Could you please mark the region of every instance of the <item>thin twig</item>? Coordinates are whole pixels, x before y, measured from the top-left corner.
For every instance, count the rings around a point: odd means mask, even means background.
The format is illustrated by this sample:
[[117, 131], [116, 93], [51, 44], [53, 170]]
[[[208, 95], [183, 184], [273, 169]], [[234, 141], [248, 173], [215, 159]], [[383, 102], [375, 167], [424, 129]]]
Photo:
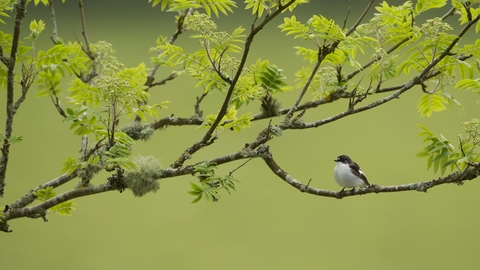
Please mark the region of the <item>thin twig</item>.
[[348, 36], [352, 34], [353, 33], [364, 18], [368, 12], [375, 1], [376, 0], [370, 0], [370, 1], [365, 9], [358, 19], [351, 28], [347, 31], [346, 36]]
[[78, 0], [79, 7], [80, 11], [82, 26], [82, 35], [84, 36], [85, 44], [86, 42], [84, 50], [91, 60], [94, 60], [94, 56], [90, 48], [90, 44], [87, 33], [86, 21], [83, 6], [83, 2], [82, 0]]
[[[194, 10], [193, 8], [189, 8], [184, 14], [180, 15], [177, 21], [177, 28], [173, 35], [170, 38], [168, 42], [172, 44], [177, 40], [178, 36], [184, 32], [185, 30], [185, 22], [187, 21], [191, 14], [193, 14]], [[155, 75], [157, 71], [160, 66], [157, 64], [155, 64], [150, 71], [147, 77], [147, 81], [145, 82], [145, 86], [150, 87], [154, 86], [152, 85], [155, 79]], [[158, 52], [158, 56], [159, 55], [163, 53], [163, 51]]]
[[[163, 85], [167, 83], [167, 82], [172, 80], [176, 78], [178, 75], [177, 73], [173, 73], [171, 74], [166, 78], [156, 82], [153, 83], [149, 86], [151, 87], [159, 85]], [[148, 92], [148, 89], [147, 90]]]
[[206, 96], [207, 96], [208, 92], [204, 91], [200, 97], [196, 97], [196, 102], [194, 106], [195, 112], [195, 114], [198, 116], [196, 117], [202, 118], [203, 116], [203, 112], [200, 108], [200, 104]]
[[316, 63], [308, 79], [294, 104], [286, 115], [283, 121], [282, 122], [283, 125], [287, 125], [292, 117], [294, 112], [297, 108], [302, 99], [316, 74], [320, 66], [322, 61], [325, 58], [322, 58], [323, 53], [321, 52], [326, 48], [324, 47], [323, 47], [319, 49], [318, 54], [318, 58]]
[[236, 171], [247, 164], [248, 162], [254, 159], [253, 157], [251, 158], [246, 161], [230, 172], [229, 171], [229, 176], [230, 176]]
[[348, 4], [347, 13], [344, 20], [342, 28], [342, 30], [344, 30], [346, 26], [350, 13], [351, 9], [351, 0], [349, 0]]
[[55, 13], [53, 0], [48, 0], [49, 4], [50, 13], [52, 25], [52, 34], [51, 39], [53, 42], [55, 44], [62, 43], [59, 41], [58, 34], [56, 17]]

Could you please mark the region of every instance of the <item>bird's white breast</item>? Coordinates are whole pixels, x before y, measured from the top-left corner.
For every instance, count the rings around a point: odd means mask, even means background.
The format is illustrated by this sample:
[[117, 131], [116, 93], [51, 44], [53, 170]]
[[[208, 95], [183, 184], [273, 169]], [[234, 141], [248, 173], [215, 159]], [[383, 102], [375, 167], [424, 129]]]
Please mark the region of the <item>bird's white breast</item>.
[[[337, 184], [343, 187], [348, 188], [352, 188], [366, 186], [366, 184], [364, 180], [358, 177], [351, 172], [351, 168], [346, 164], [341, 162], [337, 162], [337, 165], [335, 166], [334, 173], [334, 178]], [[360, 173], [364, 173], [361, 171], [360, 169]]]

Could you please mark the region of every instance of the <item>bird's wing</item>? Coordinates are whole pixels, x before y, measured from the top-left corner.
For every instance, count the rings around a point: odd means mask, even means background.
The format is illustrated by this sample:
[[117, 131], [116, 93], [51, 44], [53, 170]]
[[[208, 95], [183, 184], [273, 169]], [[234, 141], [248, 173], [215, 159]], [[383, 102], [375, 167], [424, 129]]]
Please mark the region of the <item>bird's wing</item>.
[[357, 163], [353, 163], [355, 164], [350, 165], [351, 171], [357, 176], [366, 182], [367, 185], [370, 185], [365, 175], [361, 170], [359, 165]]

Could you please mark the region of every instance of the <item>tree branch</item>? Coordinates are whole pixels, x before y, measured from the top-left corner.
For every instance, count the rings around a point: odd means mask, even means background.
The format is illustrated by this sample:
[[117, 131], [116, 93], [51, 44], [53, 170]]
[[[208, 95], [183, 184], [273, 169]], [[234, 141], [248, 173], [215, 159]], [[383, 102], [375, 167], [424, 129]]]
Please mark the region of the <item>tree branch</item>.
[[[451, 51], [458, 42], [473, 25], [480, 20], [480, 14], [475, 19], [466, 24], [464, 28], [460, 32], [458, 35], [450, 44], [441, 55], [432, 61], [422, 72], [407, 83], [403, 85], [393, 94], [385, 98], [376, 101], [366, 106], [355, 109], [350, 108], [346, 111], [332, 117], [306, 124], [302, 124], [290, 125], [283, 127], [283, 129], [300, 129], [318, 127], [325, 124], [342, 118], [349, 115], [357, 113], [377, 107], [399, 97], [402, 94], [416, 85], [422, 84], [433, 76], [431, 70], [443, 59], [450, 54]], [[386, 92], [385, 90], [380, 92]]]
[[439, 185], [451, 183], [461, 184], [464, 180], [472, 180], [480, 176], [480, 164], [476, 162], [475, 166], [469, 167], [462, 172], [455, 172], [444, 177], [427, 181], [393, 186], [382, 186], [375, 184], [370, 185], [372, 186], [346, 191], [343, 192], [327, 190], [315, 188], [305, 184], [299, 181], [282, 169], [275, 161], [267, 146], [266, 151], [263, 153], [262, 158], [273, 173], [292, 186], [302, 192], [308, 193], [313, 195], [336, 198], [339, 199], [346, 197], [374, 193], [376, 193], [410, 191], [417, 190], [415, 191], [425, 192], [429, 189]]
[[168, 126], [174, 126], [193, 125], [201, 125], [203, 122], [203, 120], [196, 118], [187, 118], [173, 117], [173, 115], [172, 115], [159, 120], [158, 120], [151, 124], [151, 128], [156, 129], [154, 130], [164, 128]]
[[9, 155], [10, 145], [9, 140], [11, 137], [13, 130], [13, 119], [16, 112], [14, 101], [14, 73], [15, 65], [19, 43], [22, 22], [24, 17], [26, 16], [26, 0], [19, 0], [17, 4], [15, 4], [16, 12], [14, 27], [14, 31], [10, 55], [6, 65], [8, 70], [7, 73], [7, 87], [6, 110], [5, 137], [1, 151], [2, 155], [0, 159], [0, 197], [3, 197], [4, 193], [5, 182], [7, 167], [9, 159]]
[[87, 55], [93, 60], [94, 58], [94, 56], [90, 48], [90, 44], [87, 33], [86, 22], [83, 6], [83, 2], [82, 0], [78, 0], [79, 7], [80, 11], [82, 25], [83, 31], [82, 29], [82, 34], [84, 38], [86, 44], [85, 45], [86, 48], [84, 49]]
[[375, 1], [376, 0], [370, 0], [370, 1], [365, 9], [358, 19], [351, 28], [347, 31], [346, 36], [348, 36], [352, 34], [360, 24], [361, 22], [364, 18], [368, 12]]
[[[318, 58], [316, 63], [309, 77], [297, 99], [294, 104], [290, 109], [282, 122], [282, 126], [287, 125], [291, 118], [298, 105], [301, 101], [317, 72], [323, 60], [327, 55], [333, 51], [336, 46], [334, 48], [332, 45], [333, 49], [329, 51], [331, 52], [324, 52], [325, 49], [326, 51], [326, 47], [319, 48], [318, 53]], [[338, 42], [334, 44], [338, 45]]]
[[41, 189], [44, 189], [48, 187], [56, 188], [64, 184], [77, 177], [78, 173], [78, 170], [77, 170], [70, 174], [64, 174], [58, 177], [53, 179], [48, 182], [38, 186], [38, 187], [30, 191], [19, 199], [14, 203], [10, 205], [10, 209], [20, 209], [25, 207], [30, 204], [35, 200], [35, 195], [34, 197], [33, 193]]
[[56, 44], [62, 43], [59, 38], [58, 35], [58, 31], [56, 17], [55, 13], [53, 0], [48, 0], [50, 12], [51, 19], [52, 25], [52, 34], [51, 39], [55, 45]]
[[178, 76], [177, 73], [173, 73], [171, 74], [166, 78], [157, 82], [154, 82], [149, 85], [149, 87], [157, 86], [158, 85], [162, 85], [167, 84], [165, 83], [174, 79]]
[[105, 183], [100, 185], [81, 188], [69, 191], [58, 195], [37, 205], [25, 208], [17, 209], [11, 209], [5, 213], [5, 217], [2, 223], [0, 223], [0, 230], [8, 232], [12, 232], [8, 229], [8, 225], [6, 221], [23, 217], [36, 218], [42, 217], [46, 221], [45, 215], [47, 210], [52, 207], [66, 201], [85, 196], [102, 193], [114, 190], [109, 183]]
[[251, 31], [246, 40], [243, 54], [237, 71], [230, 85], [225, 98], [218, 114], [215, 120], [212, 124], [209, 129], [204, 136], [200, 141], [195, 143], [190, 147], [185, 150], [177, 160], [170, 167], [175, 168], [181, 167], [188, 158], [193, 154], [206, 145], [208, 141], [212, 139], [212, 135], [226, 113], [228, 108], [229, 103], [234, 91], [236, 85], [244, 67], [250, 50], [251, 45], [256, 34], [269, 22], [274, 18], [280, 14], [291, 5], [296, 1], [292, 0], [284, 5], [279, 7], [271, 16], [266, 16], [262, 23], [255, 27], [255, 23], [256, 19], [252, 25]]
[[86, 22], [83, 5], [83, 1], [82, 0], [78, 0], [78, 1], [80, 12], [82, 27], [82, 34], [84, 38], [85, 42], [85, 47], [81, 45], [80, 41], [79, 41], [77, 37], [77, 41], [81, 46], [83, 51], [85, 52], [92, 62], [92, 67], [91, 71], [87, 74], [79, 77], [82, 81], [86, 83], [88, 82], [98, 75], [96, 71], [97, 69], [97, 64], [98, 60], [96, 54], [95, 54], [91, 51], [90, 44], [87, 33]]
[[[172, 45], [176, 40], [180, 34], [181, 34], [185, 31], [184, 28], [185, 21], [188, 20], [189, 16], [193, 14], [194, 10], [193, 8], [189, 8], [185, 13], [180, 16], [179, 17], [177, 21], [177, 28], [173, 35], [170, 38], [168, 42]], [[156, 63], [152, 68], [147, 77], [147, 81], [145, 82], [145, 86], [150, 87], [154, 86], [153, 81], [154, 83], [155, 77], [155, 75], [157, 71], [160, 66]], [[159, 55], [164, 51], [161, 51], [157, 54]], [[154, 84], [156, 85], [160, 85], [161, 84]]]

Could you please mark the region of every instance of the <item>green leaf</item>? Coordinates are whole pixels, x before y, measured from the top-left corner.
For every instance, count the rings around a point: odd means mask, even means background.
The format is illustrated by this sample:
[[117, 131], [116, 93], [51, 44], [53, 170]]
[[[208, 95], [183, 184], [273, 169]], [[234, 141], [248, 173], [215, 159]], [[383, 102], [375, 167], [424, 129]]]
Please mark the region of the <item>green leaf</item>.
[[76, 205], [73, 200], [69, 200], [52, 207], [48, 210], [51, 212], [54, 212], [59, 214], [63, 216], [71, 216], [71, 212], [76, 209], [75, 208], [74, 206]]
[[203, 195], [201, 192], [191, 203], [191, 204], [196, 203], [202, 199]]
[[236, 2], [231, 0], [197, 0], [197, 2], [202, 6], [200, 7], [204, 8], [208, 16], [211, 16], [211, 10], [217, 16], [215, 17], [219, 17], [219, 11], [225, 15], [228, 15], [226, 11], [233, 12], [232, 7], [237, 7]]
[[215, 163], [205, 162], [206, 163], [201, 163], [194, 166], [194, 173], [200, 180], [200, 186], [194, 183], [190, 183], [192, 190], [188, 191], [188, 193], [197, 197], [191, 202], [194, 203], [198, 202], [201, 198], [205, 198], [205, 200], [209, 203], [217, 201], [220, 197], [219, 193], [222, 189], [226, 191], [230, 194], [230, 190], [235, 190], [235, 182], [239, 182], [233, 177], [232, 173], [224, 177], [219, 177], [215, 176], [215, 170], [217, 167]]
[[296, 16], [292, 15], [290, 18], [286, 17], [284, 19], [284, 23], [278, 26], [281, 30], [281, 32], [287, 32], [285, 36], [294, 35], [294, 39], [301, 38], [305, 40], [308, 39], [313, 39], [315, 36], [310, 28], [304, 24], [303, 24], [296, 20]]
[[239, 117], [237, 117], [236, 116], [234, 120], [227, 123], [224, 126], [225, 129], [232, 129], [236, 131], [236, 132], [240, 132], [242, 128], [243, 129], [250, 128], [251, 126], [251, 122], [250, 122], [254, 117], [250, 114], [252, 113], [247, 113]]
[[72, 173], [81, 165], [78, 162], [78, 160], [71, 157], [67, 157], [67, 160], [63, 163], [63, 167], [62, 168], [61, 173], [66, 173], [70, 175]]
[[426, 11], [430, 9], [439, 8], [440, 8], [446, 5], [447, 1], [448, 0], [418, 0], [415, 6], [415, 11], [418, 15], [419, 14]]
[[448, 101], [443, 97], [441, 93], [437, 92], [436, 92], [432, 94], [424, 94], [420, 99], [417, 106], [418, 112], [419, 112], [421, 116], [425, 116], [430, 117], [433, 112], [439, 112], [445, 110], [446, 110], [446, 108], [445, 104], [448, 104]]
[[455, 88], [461, 90], [479, 90], [480, 88], [480, 79], [462, 79], [456, 83]]
[[22, 141], [23, 140], [23, 136], [10, 136], [12, 137], [8, 140], [10, 144], [14, 144]]
[[43, 202], [54, 197], [55, 197], [56, 194], [55, 193], [53, 187], [48, 187], [44, 189], [40, 189], [34, 192], [33, 194], [39, 201]]
[[167, 4], [171, 1], [167, 0], [151, 0], [147, 1], [150, 3], [153, 2], [152, 5], [152, 7], [154, 7], [160, 3], [162, 3], [161, 8], [162, 12], [167, 6]]

